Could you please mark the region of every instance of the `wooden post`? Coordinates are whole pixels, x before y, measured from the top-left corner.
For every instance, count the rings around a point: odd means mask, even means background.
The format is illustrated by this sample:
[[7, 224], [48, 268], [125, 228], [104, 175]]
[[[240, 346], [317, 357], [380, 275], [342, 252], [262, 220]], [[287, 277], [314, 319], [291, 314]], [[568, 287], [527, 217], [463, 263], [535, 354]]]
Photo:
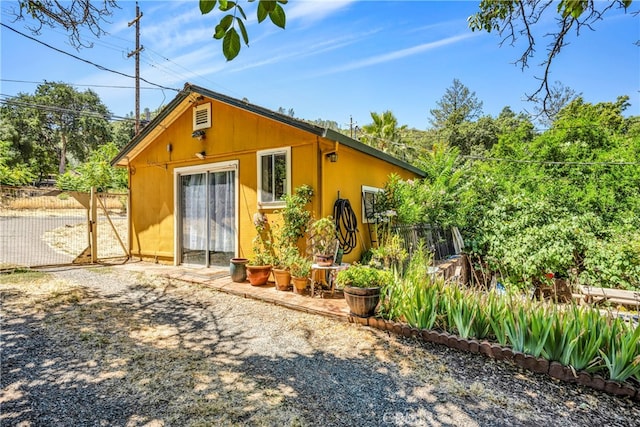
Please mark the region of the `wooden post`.
[[90, 213], [91, 217], [90, 221], [91, 247], [91, 263], [96, 263], [98, 258], [97, 249], [98, 251], [97, 240], [97, 191], [96, 187], [91, 187], [91, 194]]

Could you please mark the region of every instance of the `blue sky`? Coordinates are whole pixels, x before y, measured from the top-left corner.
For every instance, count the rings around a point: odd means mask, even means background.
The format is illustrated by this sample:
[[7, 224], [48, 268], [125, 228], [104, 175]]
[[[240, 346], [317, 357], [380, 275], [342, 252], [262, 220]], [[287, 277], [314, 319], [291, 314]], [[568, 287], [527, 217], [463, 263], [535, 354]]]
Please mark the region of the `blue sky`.
[[[478, 2], [394, 1], [291, 1], [286, 5], [287, 29], [282, 30], [268, 23], [256, 24], [254, 3], [246, 4], [250, 42], [235, 60], [227, 62], [222, 55], [220, 42], [212, 39], [217, 17], [200, 14], [197, 1], [140, 1], [141, 18], [141, 77], [160, 85], [178, 89], [189, 82], [275, 110], [281, 107], [294, 109], [297, 118], [332, 120], [347, 128], [351, 117], [359, 127], [370, 122], [370, 111], [392, 110], [400, 123], [419, 129], [429, 128], [430, 112], [456, 77], [482, 101], [484, 113], [495, 116], [507, 105], [515, 111], [533, 111], [533, 105], [524, 101], [525, 94], [533, 92], [543, 71], [538, 65], [544, 58], [546, 43], [542, 37], [538, 40], [537, 55], [524, 72], [514, 63], [522, 53], [522, 45], [501, 45], [498, 34], [474, 33], [468, 29], [467, 18], [477, 10]], [[632, 104], [627, 114], [640, 115], [640, 48], [634, 44], [640, 37], [640, 17], [614, 10], [594, 26], [595, 31], [584, 30], [579, 37], [570, 36], [570, 43], [555, 61], [550, 81], [558, 81], [578, 92], [589, 102], [614, 101], [618, 95], [630, 95]], [[61, 81], [76, 85], [79, 91], [91, 87], [115, 115], [122, 116], [134, 110], [134, 81], [66, 56], [1, 27], [1, 94], [33, 93], [37, 85], [31, 82]], [[135, 2], [121, 2], [106, 28], [110, 34], [93, 40], [94, 48], [77, 50], [70, 46], [62, 30], [45, 28], [37, 39], [107, 68], [134, 75], [134, 61], [126, 55], [135, 48], [135, 31], [126, 24], [135, 17]], [[171, 100], [176, 92], [169, 90], [147, 89], [150, 85], [142, 81], [141, 106], [155, 109]], [[24, 22], [13, 22], [9, 11], [17, 2], [2, 1], [2, 23], [31, 36]], [[553, 19], [549, 17], [541, 21], [537, 32], [541, 35], [553, 29]]]

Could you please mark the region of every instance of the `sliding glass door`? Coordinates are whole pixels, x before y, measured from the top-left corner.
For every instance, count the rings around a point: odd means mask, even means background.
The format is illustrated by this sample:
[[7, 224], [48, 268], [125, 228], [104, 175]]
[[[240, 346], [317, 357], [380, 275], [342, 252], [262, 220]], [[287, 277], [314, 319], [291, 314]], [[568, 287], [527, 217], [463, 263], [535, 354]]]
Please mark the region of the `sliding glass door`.
[[179, 182], [180, 224], [179, 231], [180, 257], [181, 263], [206, 266], [215, 265], [228, 265], [231, 258], [235, 256], [236, 246], [236, 168], [223, 168], [219, 170], [213, 166], [211, 170], [188, 173], [184, 171], [179, 174]]

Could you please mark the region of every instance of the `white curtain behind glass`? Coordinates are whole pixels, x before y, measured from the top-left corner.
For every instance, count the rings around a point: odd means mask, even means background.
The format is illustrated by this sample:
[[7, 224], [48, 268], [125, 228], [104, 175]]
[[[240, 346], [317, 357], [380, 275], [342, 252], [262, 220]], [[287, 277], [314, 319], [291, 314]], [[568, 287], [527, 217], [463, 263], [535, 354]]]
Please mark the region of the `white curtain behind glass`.
[[225, 171], [223, 172], [215, 172], [210, 174], [209, 193], [210, 237], [210, 250], [218, 252], [235, 252], [235, 178], [235, 171]]
[[183, 250], [206, 250], [206, 244], [206, 174], [195, 174], [191, 175], [182, 176], [182, 198], [183, 216], [182, 220], [183, 228]]

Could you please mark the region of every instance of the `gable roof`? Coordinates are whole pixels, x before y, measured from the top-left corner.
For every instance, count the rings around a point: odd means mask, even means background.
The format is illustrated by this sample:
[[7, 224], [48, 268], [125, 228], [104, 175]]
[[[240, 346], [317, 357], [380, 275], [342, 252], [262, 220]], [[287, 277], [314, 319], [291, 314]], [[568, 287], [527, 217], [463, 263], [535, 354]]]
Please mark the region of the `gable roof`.
[[123, 166], [127, 165], [129, 157], [136, 155], [153, 140], [153, 136], [160, 133], [190, 106], [190, 96], [194, 94], [204, 96], [215, 100], [285, 124], [338, 143], [380, 159], [424, 177], [425, 172], [410, 164], [331, 129], [321, 127], [311, 123], [301, 120], [234, 98], [188, 83], [184, 87], [168, 105], [121, 150], [111, 162], [112, 166]]

